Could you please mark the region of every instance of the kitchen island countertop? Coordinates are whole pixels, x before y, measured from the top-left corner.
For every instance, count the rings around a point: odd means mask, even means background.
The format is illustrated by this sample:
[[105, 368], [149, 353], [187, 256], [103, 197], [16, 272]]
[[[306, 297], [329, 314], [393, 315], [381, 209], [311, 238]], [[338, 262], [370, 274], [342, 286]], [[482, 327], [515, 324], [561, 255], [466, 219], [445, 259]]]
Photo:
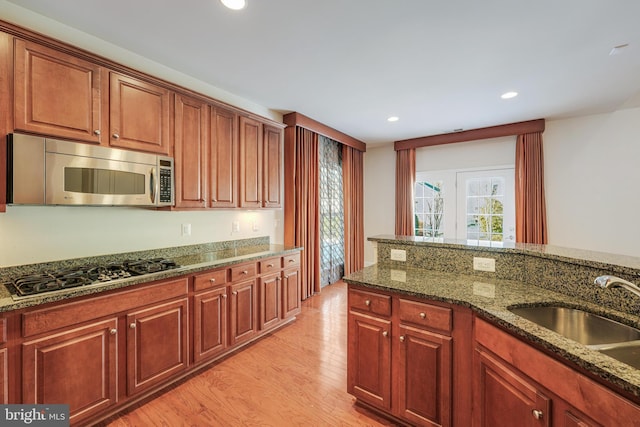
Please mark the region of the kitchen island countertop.
[[409, 267], [399, 267], [376, 264], [346, 276], [344, 280], [349, 284], [459, 305], [469, 308], [480, 316], [499, 325], [533, 345], [543, 349], [574, 365], [579, 367], [593, 376], [625, 392], [640, 401], [640, 370], [636, 369], [549, 330], [512, 313], [509, 308], [526, 306], [557, 305], [581, 309], [610, 318], [636, 327], [640, 326], [640, 317], [610, 309], [567, 295], [516, 281], [480, 277], [455, 273], [448, 273]]

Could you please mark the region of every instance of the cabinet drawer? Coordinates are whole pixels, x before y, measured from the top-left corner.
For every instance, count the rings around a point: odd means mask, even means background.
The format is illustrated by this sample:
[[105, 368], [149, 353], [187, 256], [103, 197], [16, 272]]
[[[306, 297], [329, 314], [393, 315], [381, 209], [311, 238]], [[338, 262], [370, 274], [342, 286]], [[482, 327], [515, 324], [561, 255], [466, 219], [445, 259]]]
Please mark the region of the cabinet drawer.
[[399, 318], [401, 322], [413, 324], [419, 326], [442, 331], [450, 332], [452, 328], [452, 309], [425, 303], [403, 299], [399, 299]]
[[269, 259], [260, 261], [259, 266], [260, 274], [263, 274], [278, 271], [281, 267], [281, 262], [282, 262], [281, 258], [271, 258]]
[[219, 270], [213, 271], [201, 274], [195, 276], [194, 285], [194, 291], [205, 289], [224, 284], [227, 282], [227, 268]]
[[283, 268], [285, 268], [299, 265], [300, 263], [300, 253], [290, 255], [286, 256], [283, 257]]
[[391, 316], [391, 296], [358, 290], [351, 290], [349, 293], [349, 307], [354, 310], [385, 316]]
[[256, 275], [256, 263], [251, 263], [249, 264], [245, 264], [231, 268], [231, 281], [234, 282], [238, 280], [242, 280]]

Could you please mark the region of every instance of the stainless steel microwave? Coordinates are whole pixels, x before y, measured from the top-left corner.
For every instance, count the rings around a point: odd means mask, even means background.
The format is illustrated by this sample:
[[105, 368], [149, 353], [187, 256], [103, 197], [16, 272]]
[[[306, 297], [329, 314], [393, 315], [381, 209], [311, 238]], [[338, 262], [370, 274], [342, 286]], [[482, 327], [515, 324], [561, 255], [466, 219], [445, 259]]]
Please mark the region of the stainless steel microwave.
[[7, 204], [48, 205], [101, 205], [124, 206], [170, 206], [174, 204], [174, 160], [169, 157], [60, 140], [50, 138], [15, 133], [9, 135], [7, 141]]

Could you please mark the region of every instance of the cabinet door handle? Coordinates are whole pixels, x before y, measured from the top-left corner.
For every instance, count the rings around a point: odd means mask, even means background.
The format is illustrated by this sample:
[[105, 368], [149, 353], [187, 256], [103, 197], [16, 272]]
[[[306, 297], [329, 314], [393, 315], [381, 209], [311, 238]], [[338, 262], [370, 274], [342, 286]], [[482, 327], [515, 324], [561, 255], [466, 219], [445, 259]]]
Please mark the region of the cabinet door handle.
[[287, 279], [289, 278], [289, 275], [284, 275], [284, 278]]
[[213, 198], [212, 201], [213, 202], [217, 202], [217, 199]]
[[119, 139], [119, 137], [120, 137], [118, 133], [115, 133], [112, 135], [114, 139]]
[[213, 283], [211, 284], [215, 283], [215, 278], [211, 278], [209, 281], [211, 282], [209, 283]]
[[115, 335], [117, 333], [117, 329], [113, 328], [114, 329], [110, 329], [110, 331], [109, 331], [111, 335]]
[[383, 337], [388, 337], [388, 331], [383, 331], [382, 333]]
[[96, 129], [95, 131], [94, 129], [94, 133], [97, 137], [98, 136], [101, 134], [100, 130]]
[[426, 313], [422, 312], [420, 312], [419, 316], [423, 319], [427, 318], [426, 317]]
[[402, 334], [399, 338], [400, 342], [404, 342], [405, 340], [405, 336], [403, 335]]
[[136, 327], [136, 323], [134, 322], [129, 325], [129, 326], [131, 329], [135, 329]]
[[237, 291], [233, 291], [232, 294], [232, 295], [236, 296], [237, 295]]
[[371, 301], [370, 300], [366, 300], [365, 303], [365, 304], [368, 308], [371, 304]]
[[533, 417], [539, 420], [543, 418], [543, 412], [540, 410], [535, 409], [532, 411]]
[[243, 270], [241, 273], [241, 274], [246, 275], [248, 274], [248, 271], [247, 270]]
[[227, 297], [227, 295], [226, 294], [222, 294], [222, 298], [226, 299]]

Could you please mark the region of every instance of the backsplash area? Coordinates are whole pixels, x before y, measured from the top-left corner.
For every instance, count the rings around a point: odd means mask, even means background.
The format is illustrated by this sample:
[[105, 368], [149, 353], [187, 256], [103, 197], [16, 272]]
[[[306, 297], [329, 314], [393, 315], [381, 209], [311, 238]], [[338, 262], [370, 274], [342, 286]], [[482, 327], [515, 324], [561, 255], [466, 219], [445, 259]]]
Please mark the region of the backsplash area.
[[[195, 211], [168, 211], [138, 208], [116, 207], [8, 206], [6, 212], [0, 214], [0, 267], [13, 266], [91, 256], [109, 255], [115, 253], [139, 251], [170, 247], [209, 243], [268, 236], [272, 243], [283, 243], [283, 213], [281, 209], [242, 210], [238, 209]], [[183, 233], [183, 225], [190, 225], [190, 234]], [[234, 223], [238, 224], [238, 232], [233, 227]]]
[[[602, 289], [593, 283], [596, 277], [607, 274], [614, 275], [635, 283], [640, 279], [640, 259], [633, 257], [556, 247], [545, 245], [514, 244], [501, 248], [474, 246], [467, 245], [466, 241], [442, 240], [408, 236], [375, 236], [368, 239], [376, 246], [377, 263], [397, 268], [408, 267], [452, 273], [472, 275], [489, 279], [500, 279], [517, 281], [551, 290], [628, 313], [640, 315], [640, 298], [622, 288]], [[474, 270], [474, 258], [495, 259], [495, 272]], [[393, 260], [404, 256], [406, 261]]]

